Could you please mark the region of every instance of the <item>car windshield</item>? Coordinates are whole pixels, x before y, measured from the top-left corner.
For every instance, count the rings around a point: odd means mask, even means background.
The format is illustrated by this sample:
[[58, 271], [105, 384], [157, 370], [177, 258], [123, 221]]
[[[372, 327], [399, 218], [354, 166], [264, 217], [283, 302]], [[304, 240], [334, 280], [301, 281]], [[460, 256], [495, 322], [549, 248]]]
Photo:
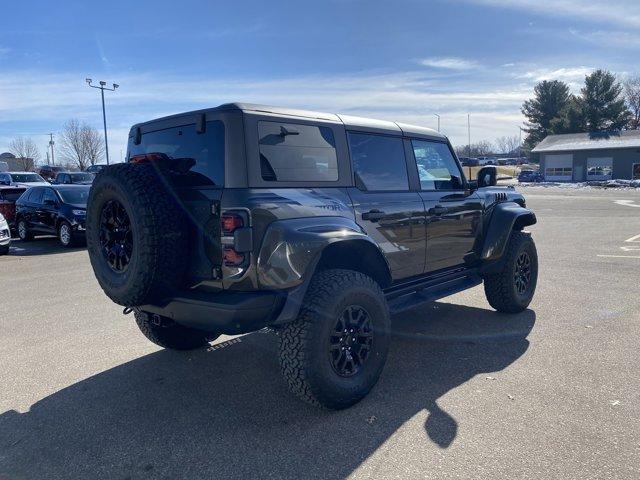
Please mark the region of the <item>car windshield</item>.
[[12, 181], [15, 182], [25, 183], [42, 182], [46, 182], [40, 175], [33, 173], [21, 173], [19, 174], [11, 174]]
[[78, 205], [86, 205], [88, 198], [90, 189], [89, 186], [85, 187], [75, 187], [59, 188], [58, 192], [62, 199], [64, 203]]
[[94, 176], [93, 174], [89, 173], [79, 172], [81, 173], [73, 173], [69, 174], [73, 182], [89, 182], [93, 180]]

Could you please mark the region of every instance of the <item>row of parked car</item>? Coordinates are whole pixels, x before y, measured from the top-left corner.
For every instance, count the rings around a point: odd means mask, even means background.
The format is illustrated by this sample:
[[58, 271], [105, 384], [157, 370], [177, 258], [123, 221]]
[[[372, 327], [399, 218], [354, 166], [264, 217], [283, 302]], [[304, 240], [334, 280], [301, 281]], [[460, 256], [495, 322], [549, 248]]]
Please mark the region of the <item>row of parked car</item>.
[[58, 171], [50, 182], [38, 173], [30, 172], [0, 172], [0, 255], [8, 254], [10, 247], [11, 237], [16, 234], [23, 241], [29, 241], [38, 235], [56, 235], [62, 246], [69, 247], [76, 246], [84, 242], [84, 237], [87, 201], [91, 184], [95, 176], [94, 172], [76, 172]]

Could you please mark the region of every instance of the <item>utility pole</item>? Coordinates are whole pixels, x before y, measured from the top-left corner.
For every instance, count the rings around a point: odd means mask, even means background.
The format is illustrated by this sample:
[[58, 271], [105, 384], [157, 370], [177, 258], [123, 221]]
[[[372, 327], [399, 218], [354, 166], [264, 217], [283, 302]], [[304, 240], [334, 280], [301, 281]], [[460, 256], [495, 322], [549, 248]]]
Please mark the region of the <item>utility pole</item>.
[[49, 144], [51, 151], [51, 165], [54, 165], [55, 163], [54, 150], [54, 145], [55, 143], [53, 139], [53, 133], [49, 133], [50, 139]]
[[518, 158], [519, 160], [522, 156], [522, 128], [519, 124], [518, 126], [519, 130], [519, 139], [518, 154]]
[[470, 159], [471, 155], [471, 143], [470, 138], [471, 140], [470, 131], [470, 114], [468, 114], [468, 156]]
[[440, 132], [440, 115], [438, 114], [434, 114], [437, 118], [437, 131]]
[[107, 129], [105, 107], [104, 94], [104, 90], [115, 91], [120, 85], [113, 83], [111, 88], [106, 87], [106, 82], [102, 81], [98, 81], [100, 86], [96, 86], [92, 85], [92, 79], [86, 77], [86, 82], [90, 87], [100, 89], [101, 91], [103, 122], [104, 127], [105, 147], [107, 165], [109, 165], [109, 155], [108, 146]]

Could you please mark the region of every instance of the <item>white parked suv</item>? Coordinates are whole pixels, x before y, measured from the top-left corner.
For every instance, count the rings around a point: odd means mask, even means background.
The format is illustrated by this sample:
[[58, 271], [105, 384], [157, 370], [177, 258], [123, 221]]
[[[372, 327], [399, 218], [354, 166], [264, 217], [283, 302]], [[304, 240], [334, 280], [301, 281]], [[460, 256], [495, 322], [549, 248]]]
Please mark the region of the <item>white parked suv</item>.
[[10, 247], [11, 239], [11, 235], [10, 231], [9, 226], [4, 216], [0, 213], [0, 255], [4, 255], [8, 254]]

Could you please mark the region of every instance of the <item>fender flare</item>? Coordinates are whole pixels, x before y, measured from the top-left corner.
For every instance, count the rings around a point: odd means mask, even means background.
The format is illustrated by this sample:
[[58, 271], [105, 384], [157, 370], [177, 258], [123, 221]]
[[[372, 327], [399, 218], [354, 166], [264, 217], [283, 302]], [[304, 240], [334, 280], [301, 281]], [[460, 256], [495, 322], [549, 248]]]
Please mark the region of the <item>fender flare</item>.
[[261, 288], [281, 291], [286, 298], [286, 302], [273, 324], [282, 324], [295, 320], [313, 275], [327, 247], [344, 242], [366, 242], [370, 249], [374, 248], [390, 276], [390, 269], [387, 261], [379, 247], [353, 220], [343, 217], [316, 217], [282, 220], [271, 223], [267, 229], [257, 258], [257, 271], [258, 281]]
[[502, 258], [504, 252], [512, 230], [520, 230], [525, 227], [537, 223], [536, 215], [530, 210], [521, 206], [514, 202], [506, 202], [495, 205], [486, 230], [481, 255], [481, 262], [494, 262]]
[[315, 217], [309, 218], [290, 219], [275, 221], [269, 225], [263, 239], [257, 259], [257, 270], [258, 282], [261, 288], [281, 290], [296, 287], [312, 276], [323, 251], [330, 245], [340, 242], [346, 242], [361, 241], [373, 246], [383, 260], [387, 270], [390, 271], [387, 261], [379, 247], [353, 220], [343, 217]]

